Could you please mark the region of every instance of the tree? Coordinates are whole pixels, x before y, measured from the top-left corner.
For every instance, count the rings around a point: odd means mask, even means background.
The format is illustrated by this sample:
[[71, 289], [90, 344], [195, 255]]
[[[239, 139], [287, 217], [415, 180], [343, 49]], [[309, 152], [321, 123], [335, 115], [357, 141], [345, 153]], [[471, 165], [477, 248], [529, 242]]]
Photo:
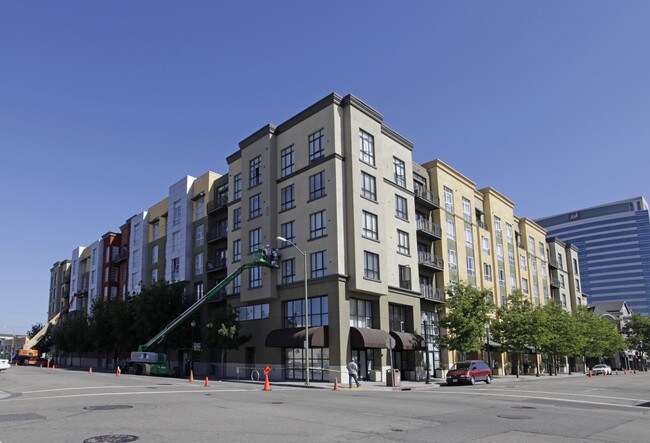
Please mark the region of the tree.
[[236, 350], [251, 339], [251, 335], [240, 336], [241, 324], [238, 319], [238, 311], [229, 304], [225, 309], [217, 310], [213, 315], [210, 322], [206, 326], [206, 332], [205, 341], [207, 345], [216, 347], [221, 350], [221, 377], [225, 377], [225, 358], [228, 350]]
[[573, 314], [575, 319], [576, 341], [576, 347], [584, 357], [586, 362], [587, 358], [598, 358], [609, 356], [625, 348], [624, 340], [615, 327], [611, 322], [604, 318], [596, 315], [585, 307], [579, 307]]
[[534, 346], [538, 343], [535, 335], [538, 317], [533, 314], [533, 308], [528, 298], [521, 291], [515, 290], [507, 298], [506, 306], [502, 306], [497, 312], [496, 321], [493, 326], [495, 340], [500, 343], [504, 350], [514, 354], [516, 358], [516, 374], [519, 378], [519, 363], [520, 357], [525, 351], [527, 346]]
[[91, 337], [96, 349], [107, 353], [107, 361], [109, 353], [113, 353], [113, 358], [119, 358], [122, 351], [135, 349], [136, 344], [134, 334], [134, 322], [133, 304], [130, 298], [123, 301], [119, 300], [104, 301], [98, 300], [94, 300], [92, 308], [92, 315], [90, 318]]
[[575, 317], [565, 310], [555, 302], [550, 302], [536, 310], [539, 318], [538, 324], [539, 328], [537, 334], [539, 347], [543, 352], [547, 352], [551, 361], [551, 374], [557, 375], [557, 360], [558, 356], [570, 356], [577, 355], [579, 351], [578, 342], [576, 335], [577, 329], [575, 323]]
[[622, 331], [626, 336], [625, 341], [628, 347], [632, 349], [635, 349], [642, 353], [650, 353], [650, 318], [644, 317], [638, 313], [634, 313], [630, 319], [624, 327]]
[[439, 321], [439, 326], [446, 329], [446, 335], [441, 338], [441, 344], [449, 349], [458, 351], [464, 354], [470, 352], [477, 352], [483, 349], [485, 342], [486, 331], [485, 327], [494, 309], [491, 290], [479, 290], [467, 284], [457, 283], [446, 289], [446, 311]]
[[55, 348], [63, 352], [76, 353], [86, 352], [93, 349], [93, 344], [91, 340], [90, 327], [89, 322], [87, 317], [81, 315], [59, 324], [52, 330], [52, 336]]

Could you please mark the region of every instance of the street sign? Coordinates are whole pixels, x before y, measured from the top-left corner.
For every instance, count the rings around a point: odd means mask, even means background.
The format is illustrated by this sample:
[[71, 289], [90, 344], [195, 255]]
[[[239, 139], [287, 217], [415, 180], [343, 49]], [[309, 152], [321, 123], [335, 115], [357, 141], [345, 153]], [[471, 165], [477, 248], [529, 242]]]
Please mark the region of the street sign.
[[395, 348], [396, 344], [396, 342], [394, 338], [390, 336], [389, 336], [386, 341], [386, 347], [391, 350]]

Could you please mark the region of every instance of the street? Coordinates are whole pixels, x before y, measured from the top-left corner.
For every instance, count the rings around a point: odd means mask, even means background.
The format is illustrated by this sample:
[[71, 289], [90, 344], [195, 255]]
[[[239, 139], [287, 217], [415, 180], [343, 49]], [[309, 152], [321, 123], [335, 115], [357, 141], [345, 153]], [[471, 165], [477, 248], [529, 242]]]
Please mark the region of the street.
[[648, 373], [592, 377], [581, 376], [510, 379], [496, 379], [492, 385], [460, 386], [416, 385], [410, 390], [393, 390], [377, 384], [364, 383], [361, 389], [345, 389], [347, 379], [339, 391], [333, 391], [331, 384], [316, 384], [317, 388], [307, 388], [299, 383], [271, 384], [271, 391], [264, 391], [262, 383], [211, 380], [206, 388], [204, 379], [194, 381], [140, 376], [29, 367], [12, 367], [0, 374], [0, 442], [103, 442], [130, 441], [155, 442], [204, 441], [340, 441], [541, 442], [580, 442], [584, 441], [637, 442], [650, 440], [650, 377]]

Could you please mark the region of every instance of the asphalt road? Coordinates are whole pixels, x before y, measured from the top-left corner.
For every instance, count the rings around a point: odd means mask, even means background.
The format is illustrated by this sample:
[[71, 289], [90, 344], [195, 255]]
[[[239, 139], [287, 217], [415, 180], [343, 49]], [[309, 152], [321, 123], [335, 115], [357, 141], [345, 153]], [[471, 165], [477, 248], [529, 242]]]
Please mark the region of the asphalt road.
[[201, 379], [191, 383], [186, 380], [83, 372], [26, 367], [13, 367], [0, 374], [0, 442], [106, 442], [129, 441], [149, 442], [278, 441], [289, 442], [386, 441], [469, 442], [650, 442], [650, 373], [602, 377], [529, 378], [524, 381], [500, 380], [490, 385], [460, 386], [396, 391], [370, 386], [356, 390], [311, 389], [296, 385], [271, 385], [272, 391], [263, 391], [261, 383], [211, 382], [208, 388]]

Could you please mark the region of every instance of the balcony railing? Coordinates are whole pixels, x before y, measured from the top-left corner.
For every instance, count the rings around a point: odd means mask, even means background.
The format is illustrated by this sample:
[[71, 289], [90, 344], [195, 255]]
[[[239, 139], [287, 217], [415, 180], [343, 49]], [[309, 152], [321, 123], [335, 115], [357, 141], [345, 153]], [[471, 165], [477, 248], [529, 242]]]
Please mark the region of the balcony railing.
[[118, 263], [123, 261], [127, 259], [129, 255], [128, 250], [126, 250], [113, 255], [113, 263]]
[[227, 229], [215, 229], [213, 230], [209, 230], [206, 235], [206, 241], [209, 243], [227, 238], [227, 233], [228, 235]]
[[561, 287], [561, 283], [559, 279], [551, 277], [550, 280], [550, 284], [551, 286], [559, 289]]
[[441, 227], [435, 224], [428, 221], [428, 220], [421, 219], [417, 221], [417, 230], [424, 234], [438, 239], [442, 239], [442, 231]]
[[414, 191], [416, 202], [421, 203], [433, 208], [440, 208], [440, 199], [427, 189], [422, 187], [415, 187]]
[[213, 201], [209, 201], [207, 205], [207, 210], [208, 214], [221, 209], [225, 209], [226, 208], [228, 203], [228, 199], [227, 195], [221, 195], [216, 197]]
[[477, 220], [477, 225], [482, 229], [486, 230], [488, 229], [487, 224], [480, 220]]
[[418, 262], [420, 265], [428, 267], [441, 272], [444, 268], [444, 260], [440, 257], [427, 252], [419, 251], [418, 254]]
[[434, 301], [445, 302], [445, 291], [440, 288], [436, 288], [430, 285], [420, 285], [421, 293], [421, 298]]
[[206, 269], [208, 273], [210, 272], [214, 272], [228, 268], [227, 267], [227, 260], [224, 258], [220, 259], [216, 259], [211, 261], [206, 262]]

